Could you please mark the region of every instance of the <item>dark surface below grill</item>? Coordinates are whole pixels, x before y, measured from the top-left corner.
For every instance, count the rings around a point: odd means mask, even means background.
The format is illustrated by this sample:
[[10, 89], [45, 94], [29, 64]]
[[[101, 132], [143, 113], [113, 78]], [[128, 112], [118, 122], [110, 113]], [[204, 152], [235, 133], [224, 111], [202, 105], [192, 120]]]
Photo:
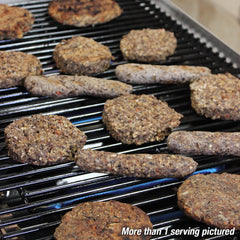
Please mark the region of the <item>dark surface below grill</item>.
[[[45, 97], [37, 97], [30, 95], [23, 87], [15, 87], [8, 89], [0, 89], [0, 127], [1, 131], [0, 156], [0, 189], [1, 199], [0, 220], [2, 239], [36, 239], [40, 240], [53, 239], [54, 230], [60, 222], [61, 216], [78, 203], [86, 201], [100, 201], [112, 199], [136, 205], [148, 213], [155, 228], [163, 228], [162, 235], [158, 235], [153, 239], [228, 239], [226, 236], [212, 236], [198, 237], [182, 235], [171, 236], [170, 229], [186, 229], [200, 228], [200, 231], [209, 227], [188, 218], [177, 208], [176, 189], [181, 183], [182, 179], [158, 179], [154, 180], [116, 177], [107, 175], [81, 172], [73, 163], [67, 163], [54, 166], [41, 168], [13, 162], [8, 156], [5, 148], [3, 131], [6, 126], [14, 120], [20, 117], [38, 113], [49, 114], [57, 114], [65, 116], [78, 127], [87, 134], [88, 138], [86, 147], [122, 153], [159, 153], [167, 152], [166, 141], [158, 142], [137, 146], [127, 146], [115, 141], [109, 135], [101, 121], [101, 115], [105, 99], [79, 97], [56, 100]], [[36, 19], [33, 28], [23, 39], [0, 41], [0, 50], [22, 51], [36, 55], [41, 61], [46, 74], [59, 74], [52, 57], [53, 48], [63, 39], [67, 39], [77, 35], [93, 38], [109, 47], [115, 59], [107, 71], [96, 76], [111, 79], [116, 79], [114, 70], [117, 65], [124, 63], [119, 47], [120, 38], [132, 29], [151, 28], [164, 28], [174, 32], [178, 40], [178, 44], [175, 54], [159, 64], [179, 64], [200, 65], [209, 67], [213, 73], [229, 72], [238, 77], [240, 76], [240, 69], [233, 67], [231, 63], [207, 46], [160, 10], [155, 8], [149, 1], [129, 0], [118, 1], [124, 11], [120, 17], [108, 23], [92, 27], [80, 28], [60, 25], [49, 17], [47, 13], [48, 0], [40, 0], [38, 1], [29, 1], [14, 5], [26, 8], [34, 14]], [[236, 131], [240, 130], [239, 122], [225, 121], [214, 121], [196, 115], [190, 105], [188, 85], [142, 85], [134, 87], [134, 94], [153, 94], [160, 99], [165, 101], [177, 111], [184, 115], [181, 125], [175, 130], [187, 130]], [[240, 173], [240, 157], [209, 157], [199, 156], [194, 158], [199, 164], [197, 171], [204, 173], [224, 171], [234, 173]], [[230, 239], [239, 239], [239, 233], [235, 233]], [[167, 233], [163, 229], [169, 229]]]

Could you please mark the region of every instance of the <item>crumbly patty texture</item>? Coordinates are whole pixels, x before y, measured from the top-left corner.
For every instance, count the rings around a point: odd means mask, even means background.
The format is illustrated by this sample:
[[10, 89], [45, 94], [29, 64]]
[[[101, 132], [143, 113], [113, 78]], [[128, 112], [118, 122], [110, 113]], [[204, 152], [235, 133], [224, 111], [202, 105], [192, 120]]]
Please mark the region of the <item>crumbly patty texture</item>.
[[138, 95], [130, 94], [106, 101], [102, 115], [103, 121], [106, 125], [107, 130], [109, 131], [113, 138], [126, 144], [135, 144], [140, 145], [144, 143], [163, 140], [165, 136], [169, 134], [172, 129], [180, 124], [180, 119], [183, 117], [182, 114], [178, 113], [173, 109], [169, 107], [167, 103], [162, 101], [151, 95]]
[[153, 228], [152, 224], [147, 214], [137, 207], [126, 203], [122, 203], [117, 201], [107, 201], [105, 202], [89, 202], [81, 203], [74, 207], [72, 211], [68, 212], [62, 217], [61, 224], [55, 229], [54, 237], [58, 240], [72, 239], [73, 240], [90, 240], [94, 239], [103, 240], [109, 239], [120, 240], [128, 239], [139, 240], [147, 240], [151, 237], [143, 234], [140, 235], [135, 234], [132, 236], [122, 234], [122, 229], [128, 227], [131, 229], [142, 229], [142, 234], [145, 228]]
[[109, 68], [111, 59], [112, 59], [112, 55], [108, 47], [101, 44], [90, 38], [78, 36], [72, 38], [68, 40], [62, 40], [55, 48], [53, 53], [53, 57], [55, 61], [58, 68], [64, 73], [72, 75], [90, 75], [93, 73], [97, 73], [102, 72]]
[[234, 227], [239, 230], [240, 228], [240, 175], [224, 173], [222, 174], [211, 174], [207, 175], [199, 174], [190, 177], [179, 187], [177, 195], [179, 207], [184, 211], [186, 215], [194, 219], [219, 228], [232, 228]]
[[199, 115], [203, 115], [208, 118], [216, 119], [231, 120], [235, 121], [240, 120], [240, 79], [228, 73], [226, 74], [214, 74], [202, 77], [198, 80], [193, 82], [190, 86], [191, 90], [191, 102], [192, 106]]
[[177, 40], [172, 32], [168, 31], [164, 29], [151, 29], [147, 28], [140, 30], [132, 30], [127, 34], [123, 36], [120, 42], [120, 48], [122, 53], [125, 60], [130, 60], [144, 62], [155, 62], [165, 60], [167, 56], [172, 55], [175, 51], [177, 44]]
[[32, 13], [31, 13], [27, 10], [26, 9], [12, 6], [9, 6], [4, 4], [0, 4], [0, 17], [1, 15], [0, 22], [0, 40], [7, 39], [11, 39], [22, 38], [24, 34], [28, 32], [32, 27], [32, 25], [34, 21], [34, 17]]
[[79, 76], [57, 75], [52, 76], [32, 76], [25, 78], [24, 85], [28, 91], [35, 95], [44, 96], [48, 96], [56, 98], [70, 97], [77, 96], [86, 96], [105, 97], [110, 98], [117, 97], [121, 95], [130, 94], [132, 91], [132, 86], [122, 82], [118, 81], [98, 78], [86, 76]]
[[166, 65], [139, 64], [133, 63], [126, 63], [128, 64], [123, 64], [116, 67], [116, 71], [115, 72], [118, 79], [124, 82], [134, 84], [157, 84], [155, 83], [164, 84], [179, 84], [188, 82], [188, 83], [193, 81], [204, 75], [208, 75], [211, 71], [209, 68], [200, 66], [173, 65], [168, 66]]
[[104, 23], [110, 21], [115, 18], [121, 15], [122, 11], [119, 5], [115, 1], [109, 0], [93, 0], [95, 1], [89, 0], [53, 0], [49, 5], [48, 11], [50, 16], [60, 23], [67, 25], [72, 25], [78, 27], [82, 27]]
[[42, 68], [40, 60], [38, 59], [33, 55], [22, 52], [10, 52], [0, 51], [0, 88], [5, 88], [22, 85], [24, 80], [27, 76], [38, 75], [42, 74], [43, 71]]
[[56, 115], [48, 115], [46, 116], [39, 114], [28, 117], [24, 117], [14, 121], [5, 128], [5, 139], [9, 155], [13, 160], [24, 163], [27, 163], [40, 166], [51, 165], [71, 161], [75, 149], [83, 147], [86, 141], [86, 135], [76, 127], [65, 117]]
[[170, 134], [167, 139], [168, 149], [176, 153], [188, 154], [193, 155], [231, 155], [240, 156], [240, 132], [219, 132], [197, 131], [175, 131]]
[[159, 178], [182, 177], [187, 176], [195, 171], [197, 167], [197, 163], [191, 158], [179, 155], [165, 154], [119, 154], [108, 152], [100, 151], [96, 151], [88, 149], [78, 149], [76, 153], [74, 158], [77, 164], [82, 170], [92, 172], [101, 172], [124, 176], [132, 177], [151, 178]]

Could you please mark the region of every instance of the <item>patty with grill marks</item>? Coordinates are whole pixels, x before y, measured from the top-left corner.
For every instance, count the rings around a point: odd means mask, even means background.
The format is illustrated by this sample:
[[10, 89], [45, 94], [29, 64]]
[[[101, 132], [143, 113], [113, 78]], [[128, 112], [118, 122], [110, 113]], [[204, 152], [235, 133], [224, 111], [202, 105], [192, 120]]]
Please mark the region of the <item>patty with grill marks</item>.
[[[152, 237], [143, 233], [145, 228], [153, 229], [153, 226], [147, 214], [139, 208], [130, 204], [120, 202], [111, 200], [112, 201], [98, 202], [87, 202], [81, 203], [76, 206], [62, 217], [60, 225], [55, 229], [54, 237], [58, 240], [72, 239], [79, 240], [90, 240], [94, 239], [101, 240], [111, 239], [118, 240], [130, 239], [135, 240], [147, 240]], [[124, 228], [136, 229], [140, 229], [141, 233], [140, 235], [136, 234], [130, 235], [132, 236], [123, 234]]]
[[28, 76], [37, 75], [41, 75], [43, 72], [40, 60], [32, 54], [28, 54], [23, 52], [10, 52], [0, 51], [0, 88], [7, 88], [15, 86], [23, 85], [24, 79]]
[[72, 160], [72, 156], [75, 149], [83, 147], [86, 141], [86, 135], [75, 126], [65, 117], [56, 115], [47, 115], [37, 114], [30, 117], [23, 117], [16, 120], [7, 126], [4, 131], [6, 144], [8, 149], [8, 154], [14, 161], [40, 166], [53, 165], [70, 161]]
[[177, 40], [175, 37], [173, 32], [167, 31], [164, 29], [153, 29], [145, 28], [147, 29], [136, 30], [132, 30], [127, 34], [123, 36], [120, 42], [120, 48], [124, 58], [126, 60], [142, 62], [157, 62], [165, 59], [174, 53], [177, 46]]
[[240, 156], [240, 132], [219, 132], [197, 131], [176, 131], [171, 133], [168, 137], [167, 141], [168, 149], [176, 153], [188, 154], [195, 155], [231, 155]]
[[164, 84], [177, 84], [189, 82], [192, 82], [202, 76], [210, 74], [211, 70], [209, 68], [200, 66], [171, 65], [170, 66], [162, 65], [140, 64], [133, 63], [129, 63], [127, 64], [123, 64], [116, 67], [115, 73], [118, 79], [124, 82], [132, 84], [157, 84], [155, 83]]
[[104, 71], [109, 68], [112, 57], [112, 55], [108, 47], [101, 44], [90, 38], [78, 36], [67, 40], [62, 40], [55, 48], [53, 53], [53, 57], [55, 61], [57, 66], [63, 73], [73, 75], [90, 75], [94, 73], [99, 73]]
[[101, 172], [105, 173], [123, 176], [145, 178], [173, 178], [184, 177], [194, 172], [197, 168], [197, 164], [192, 158], [179, 155], [165, 154], [118, 154], [110, 152], [96, 151], [88, 149], [84, 150], [82, 149], [78, 149], [74, 157], [74, 159], [81, 170], [92, 172]]
[[135, 144], [140, 145], [148, 142], [159, 141], [163, 140], [171, 131], [175, 127], [176, 127], [180, 124], [180, 120], [183, 116], [182, 114], [178, 113], [173, 109], [169, 107], [167, 103], [157, 99], [157, 98], [152, 95], [138, 95], [130, 94], [106, 101], [103, 112], [102, 117], [103, 121], [106, 125], [107, 130], [109, 131], [112, 137], [121, 142], [125, 144]]
[[4, 4], [0, 4], [0, 40], [7, 39], [12, 39], [21, 38], [31, 29], [34, 22], [34, 17], [32, 13], [31, 13], [26, 9], [13, 6], [9, 6]]
[[60, 23], [66, 25], [72, 25], [78, 27], [82, 27], [99, 24], [103, 23], [108, 22], [121, 15], [122, 11], [119, 5], [115, 1], [109, 0], [93, 0], [95, 1], [89, 0], [54, 0], [50, 2], [48, 9], [49, 15], [54, 19]]
[[42, 96], [48, 96], [56, 98], [70, 97], [77, 96], [90, 96], [110, 98], [116, 97], [122, 95], [130, 94], [132, 91], [132, 86], [122, 82], [113, 80], [109, 80], [98, 78], [86, 76], [76, 76], [58, 75], [53, 76], [30, 76], [25, 79], [24, 85], [28, 91], [35, 95]]
[[238, 121], [240, 118], [240, 79], [228, 73], [224, 74], [211, 74], [207, 76], [204, 76], [190, 84], [191, 94], [191, 105], [199, 115], [202, 115], [208, 118], [217, 119]]
[[179, 188], [177, 193], [178, 203], [179, 207], [184, 211], [186, 215], [196, 220], [207, 224], [213, 226], [220, 228], [235, 228], [240, 230], [240, 175], [226, 173], [218, 174], [213, 173], [206, 175], [200, 174], [194, 175], [185, 180]]

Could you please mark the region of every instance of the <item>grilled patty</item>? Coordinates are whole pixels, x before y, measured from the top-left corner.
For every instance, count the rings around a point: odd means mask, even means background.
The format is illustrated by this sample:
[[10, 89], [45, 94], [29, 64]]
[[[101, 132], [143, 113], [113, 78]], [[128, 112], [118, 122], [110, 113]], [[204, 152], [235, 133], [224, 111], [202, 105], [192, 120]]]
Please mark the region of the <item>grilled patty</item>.
[[34, 16], [27, 10], [26, 9], [12, 6], [9, 6], [4, 4], [0, 4], [0, 40], [7, 39], [11, 39], [22, 38], [24, 34], [28, 32], [31, 29], [34, 22]]
[[108, 47], [101, 44], [93, 40], [94, 39], [79, 36], [66, 40], [62, 40], [55, 48], [53, 53], [53, 57], [56, 62], [57, 67], [64, 73], [74, 75], [90, 75], [94, 73], [102, 72], [109, 68], [112, 57], [111, 53]]
[[180, 124], [180, 120], [183, 116], [175, 111], [175, 110], [169, 107], [167, 103], [157, 99], [156, 97], [149, 95], [137, 95], [131, 94], [129, 95], [121, 96], [117, 98], [111, 100], [107, 100], [105, 104], [102, 116], [103, 121], [106, 125], [107, 130], [108, 130], [113, 138], [126, 144], [135, 144], [140, 145], [144, 143], [163, 140], [165, 136], [169, 134], [172, 129]]
[[224, 173], [222, 174], [211, 174], [207, 175], [199, 174], [189, 177], [179, 188], [177, 193], [178, 203], [179, 207], [184, 211], [186, 215], [194, 219], [219, 228], [235, 228], [240, 230], [240, 175]]
[[58, 98], [77, 96], [81, 95], [86, 96], [90, 96], [111, 98], [116, 97], [121, 95], [130, 94], [132, 91], [132, 86], [119, 81], [109, 80], [91, 77], [85, 76], [75, 76], [59, 75], [54, 76], [31, 76], [27, 78], [24, 83], [25, 86], [28, 91], [35, 95], [44, 96], [48, 96]]
[[173, 65], [169, 66], [161, 65], [141, 64], [130, 63], [117, 66], [115, 73], [118, 79], [124, 82], [135, 84], [152, 84], [156, 83], [163, 84], [175, 84], [182, 83], [191, 82], [197, 79], [202, 76], [210, 74], [211, 70], [207, 67], [193, 66]]
[[54, 0], [49, 4], [48, 11], [50, 16], [60, 23], [67, 25], [72, 25], [78, 27], [82, 27], [104, 23], [110, 21], [115, 18], [119, 16], [122, 12], [122, 10], [118, 4], [114, 1], [110, 0], [93, 0], [95, 1], [89, 0]]
[[199, 115], [203, 115], [208, 118], [216, 119], [231, 120], [235, 121], [240, 120], [240, 80], [232, 75], [228, 73], [226, 74], [214, 74], [202, 77], [197, 81], [190, 84], [191, 92], [191, 102], [192, 106]]
[[175, 153], [179, 153], [195, 155], [231, 155], [240, 156], [240, 132], [218, 132], [196, 131], [175, 131], [168, 136], [167, 144], [169, 149]]
[[97, 151], [86, 149], [87, 150], [78, 149], [74, 158], [77, 164], [81, 170], [92, 172], [100, 172], [118, 175], [131, 177], [150, 178], [156, 178], [183, 177], [188, 175], [192, 173], [196, 170], [197, 164], [192, 158], [187, 157], [179, 155], [161, 154], [118, 154], [109, 152]]
[[24, 80], [27, 76], [38, 75], [42, 74], [43, 71], [41, 66], [41, 62], [33, 55], [21, 52], [10, 52], [0, 51], [0, 88], [5, 88], [22, 85]]
[[39, 114], [28, 117], [23, 117], [16, 120], [5, 128], [5, 139], [8, 150], [8, 154], [13, 160], [24, 163], [27, 163], [40, 166], [51, 165], [71, 161], [74, 149], [81, 148], [83, 147], [86, 141], [86, 135], [76, 127], [65, 117], [56, 115], [48, 115], [46, 116]]
[[[55, 230], [54, 237], [58, 240], [74, 239], [81, 240], [90, 240], [94, 239], [101, 240], [111, 239], [118, 240], [128, 239], [137, 240], [146, 240], [150, 239], [150, 236], [144, 235], [144, 229], [147, 228], [152, 229], [153, 227], [151, 222], [147, 214], [137, 207], [126, 203], [122, 203], [117, 201], [108, 201], [104, 202], [89, 202], [81, 203], [76, 206], [70, 211], [65, 214], [62, 218], [61, 223]], [[124, 235], [122, 232], [123, 228], [127, 228], [128, 227], [131, 229], [139, 229], [143, 230], [141, 235], [135, 234], [132, 236], [128, 235]]]
[[120, 42], [120, 48], [122, 53], [125, 60], [130, 60], [142, 62], [157, 62], [163, 60], [165, 60], [167, 56], [172, 55], [175, 51], [177, 44], [177, 40], [172, 32], [167, 31], [164, 29], [153, 29], [145, 28], [147, 29], [136, 30], [132, 30], [127, 34], [123, 36]]

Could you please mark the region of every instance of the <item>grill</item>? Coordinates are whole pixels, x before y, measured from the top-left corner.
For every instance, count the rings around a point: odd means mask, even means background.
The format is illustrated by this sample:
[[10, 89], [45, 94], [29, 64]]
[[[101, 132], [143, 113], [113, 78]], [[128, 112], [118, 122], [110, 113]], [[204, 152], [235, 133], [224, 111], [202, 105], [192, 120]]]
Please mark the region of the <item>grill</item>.
[[[56, 100], [46, 97], [37, 97], [30, 95], [23, 87], [13, 87], [0, 90], [0, 139], [0, 194], [1, 200], [0, 219], [1, 239], [34, 239], [43, 240], [52, 239], [55, 228], [59, 225], [61, 216], [78, 203], [86, 201], [102, 201], [112, 199], [136, 205], [146, 212], [150, 217], [155, 229], [162, 229], [162, 234], [155, 235], [152, 239], [228, 239], [226, 236], [212, 235], [193, 237], [193, 235], [171, 235], [171, 229], [205, 229], [209, 227], [188, 218], [177, 208], [176, 190], [183, 180], [170, 178], [152, 180], [148, 179], [123, 178], [104, 174], [82, 172], [73, 162], [47, 167], [36, 167], [14, 162], [7, 155], [7, 151], [5, 147], [3, 131], [6, 126], [17, 118], [38, 113], [47, 114], [57, 114], [65, 116], [88, 136], [86, 148], [123, 153], [167, 153], [166, 141], [146, 144], [139, 146], [127, 146], [117, 142], [109, 136], [101, 120], [101, 114], [106, 99], [78, 97]], [[0, 50], [10, 51], [22, 51], [36, 55], [41, 60], [45, 73], [49, 75], [60, 74], [52, 58], [53, 48], [63, 39], [67, 39], [77, 35], [89, 37], [108, 46], [115, 58], [108, 70], [95, 76], [110, 79], [116, 79], [114, 70], [117, 65], [125, 63], [120, 52], [119, 45], [121, 37], [132, 29], [151, 28], [164, 28], [174, 32], [178, 40], [178, 44], [175, 54], [159, 64], [179, 64], [200, 65], [209, 67], [213, 73], [229, 72], [240, 78], [240, 57], [194, 22], [165, 0], [153, 2], [138, 0], [120, 0], [119, 3], [124, 11], [120, 17], [110, 22], [101, 25], [83, 28], [78, 28], [60, 25], [47, 15], [48, 0], [16, 1], [13, 5], [26, 8], [34, 14], [36, 19], [33, 28], [23, 39], [0, 41]], [[188, 85], [144, 85], [134, 86], [134, 94], [153, 94], [160, 99], [165, 101], [177, 111], [184, 115], [181, 125], [175, 130], [183, 130], [240, 131], [239, 122], [211, 120], [196, 115], [190, 104], [190, 93]], [[202, 173], [223, 172], [240, 173], [240, 157], [219, 157], [199, 156], [194, 158], [199, 164], [197, 172]], [[240, 234], [236, 232], [229, 239], [238, 239]]]

